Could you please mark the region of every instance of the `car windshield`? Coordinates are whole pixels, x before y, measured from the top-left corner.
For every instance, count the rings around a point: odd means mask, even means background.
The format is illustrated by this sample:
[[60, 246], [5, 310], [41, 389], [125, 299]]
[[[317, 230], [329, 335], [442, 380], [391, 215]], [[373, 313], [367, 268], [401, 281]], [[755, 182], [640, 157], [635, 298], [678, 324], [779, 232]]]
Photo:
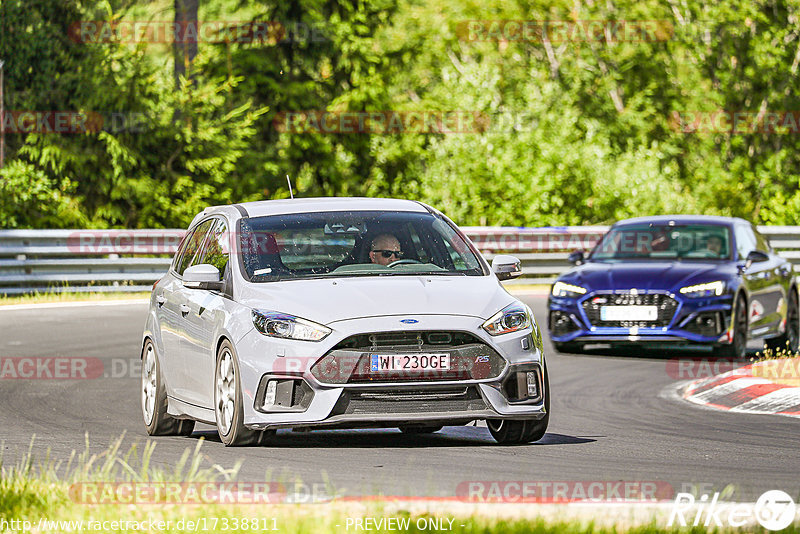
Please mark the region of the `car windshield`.
[[341, 212], [302, 213], [241, 219], [239, 229], [239, 243], [245, 271], [251, 282], [262, 282], [325, 277], [415, 275], [423, 274], [479, 276], [485, 274], [483, 265], [460, 233], [441, 217], [428, 213], [365, 211]]
[[727, 226], [706, 224], [669, 225], [643, 224], [641, 225], [628, 225], [612, 228], [596, 246], [590, 257], [591, 260], [630, 259], [686, 259], [719, 260], [732, 258], [730, 231]]

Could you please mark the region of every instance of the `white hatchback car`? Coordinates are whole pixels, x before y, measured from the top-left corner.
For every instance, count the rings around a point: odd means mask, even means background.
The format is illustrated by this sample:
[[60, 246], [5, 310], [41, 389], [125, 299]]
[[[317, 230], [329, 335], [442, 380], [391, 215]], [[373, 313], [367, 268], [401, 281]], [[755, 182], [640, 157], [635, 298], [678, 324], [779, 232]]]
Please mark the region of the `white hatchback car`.
[[510, 295], [498, 281], [521, 274], [517, 258], [497, 255], [490, 267], [466, 236], [445, 215], [422, 203], [404, 200], [355, 198], [323, 198], [255, 202], [209, 208], [194, 218], [167, 274], [154, 285], [143, 338], [141, 406], [149, 435], [189, 435], [196, 421], [215, 424], [224, 445], [256, 444], [279, 428], [397, 427], [405, 433], [433, 433], [446, 426], [485, 420], [491, 433], [499, 443], [525, 443], [543, 438], [549, 420], [549, 384], [540, 331], [529, 307]]

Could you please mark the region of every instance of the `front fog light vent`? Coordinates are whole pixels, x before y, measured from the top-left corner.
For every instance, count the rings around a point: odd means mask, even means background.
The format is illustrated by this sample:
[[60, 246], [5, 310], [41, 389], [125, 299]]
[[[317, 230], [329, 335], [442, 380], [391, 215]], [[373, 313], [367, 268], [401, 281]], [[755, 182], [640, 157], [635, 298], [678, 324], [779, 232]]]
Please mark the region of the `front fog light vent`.
[[261, 381], [258, 388], [256, 397], [255, 408], [263, 412], [286, 411], [301, 411], [307, 409], [313, 397], [313, 392], [309, 385], [301, 378], [273, 378], [265, 376]]
[[507, 398], [511, 402], [539, 402], [542, 398], [542, 376], [540, 368], [518, 370], [511, 374], [504, 384], [503, 388]]

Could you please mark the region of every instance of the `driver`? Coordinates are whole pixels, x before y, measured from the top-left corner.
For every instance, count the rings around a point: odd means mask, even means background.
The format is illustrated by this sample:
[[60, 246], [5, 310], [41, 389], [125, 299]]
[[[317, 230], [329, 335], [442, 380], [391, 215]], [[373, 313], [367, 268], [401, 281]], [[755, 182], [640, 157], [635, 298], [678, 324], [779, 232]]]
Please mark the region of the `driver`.
[[381, 234], [374, 238], [371, 244], [369, 256], [372, 263], [386, 266], [394, 262], [403, 258], [403, 253], [399, 241], [394, 235], [388, 234]]
[[717, 257], [721, 257], [722, 253], [723, 240], [720, 236], [713, 234], [708, 236], [706, 244], [706, 251], [712, 254]]

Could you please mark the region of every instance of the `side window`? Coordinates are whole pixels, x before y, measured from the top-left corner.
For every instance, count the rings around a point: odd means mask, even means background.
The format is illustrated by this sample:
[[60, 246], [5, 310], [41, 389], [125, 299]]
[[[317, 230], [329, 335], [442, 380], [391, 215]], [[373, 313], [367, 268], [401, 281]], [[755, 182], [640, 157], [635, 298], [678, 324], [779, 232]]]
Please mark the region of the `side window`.
[[442, 220], [438, 220], [433, 223], [433, 228], [440, 233], [440, 236], [445, 245], [446, 251], [454, 267], [457, 271], [476, 270], [480, 270], [480, 265], [477, 259], [472, 253], [467, 243], [449, 224]]
[[418, 260], [423, 263], [432, 263], [431, 259], [420, 238], [415, 227], [411, 224], [407, 225], [408, 234], [409, 234], [414, 251]]
[[749, 227], [741, 225], [736, 225], [735, 230], [736, 243], [738, 254], [740, 259], [745, 259], [750, 252], [756, 249], [756, 239], [752, 229]]
[[176, 265], [176, 272], [181, 276], [186, 268], [191, 264], [201, 245], [209, 229], [214, 221], [212, 220], [207, 220], [198, 225], [191, 235], [187, 237], [180, 257]]
[[226, 222], [221, 219], [217, 219], [207, 238], [204, 254], [198, 256], [193, 264], [200, 263], [211, 264], [219, 270], [221, 277], [225, 276], [225, 270], [229, 260], [229, 236]]
[[456, 270], [464, 270], [468, 269], [465, 261], [462, 255], [455, 251], [449, 241], [444, 240], [445, 245]]
[[755, 236], [757, 249], [763, 252], [772, 252], [769, 241], [754, 228], [752, 230]]
[[172, 264], [172, 269], [177, 270], [180, 263], [181, 257], [184, 255], [188, 245], [191, 240], [193, 232], [187, 232], [181, 240], [174, 256]]

